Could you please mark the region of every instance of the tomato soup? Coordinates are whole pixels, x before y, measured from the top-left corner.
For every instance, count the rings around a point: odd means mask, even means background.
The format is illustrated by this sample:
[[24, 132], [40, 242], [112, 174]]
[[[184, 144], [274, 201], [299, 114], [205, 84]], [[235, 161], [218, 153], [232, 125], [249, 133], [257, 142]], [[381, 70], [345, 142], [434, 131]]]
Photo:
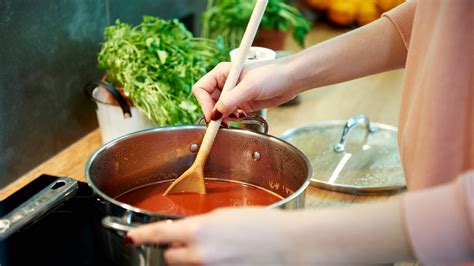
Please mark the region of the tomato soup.
[[173, 181], [166, 181], [152, 184], [134, 189], [119, 196], [116, 199], [121, 202], [137, 207], [141, 209], [166, 215], [181, 216], [187, 216], [205, 213], [217, 208], [222, 207], [255, 206], [267, 206], [284, 198], [263, 188], [241, 182], [218, 179], [205, 179], [206, 194], [186, 193], [181, 193], [169, 194], [166, 196], [162, 195]]

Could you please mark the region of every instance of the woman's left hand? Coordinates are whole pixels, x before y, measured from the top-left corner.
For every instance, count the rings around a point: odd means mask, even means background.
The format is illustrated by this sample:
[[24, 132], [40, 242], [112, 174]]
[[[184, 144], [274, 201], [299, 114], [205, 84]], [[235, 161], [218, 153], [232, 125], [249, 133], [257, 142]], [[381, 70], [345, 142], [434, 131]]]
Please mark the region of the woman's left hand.
[[256, 265], [265, 264], [270, 265], [291, 264], [291, 258], [286, 247], [289, 240], [286, 229], [292, 226], [285, 222], [287, 216], [280, 210], [273, 210], [254, 207], [252, 208], [228, 208], [216, 210], [207, 214], [171, 221], [163, 221], [140, 226], [130, 231], [127, 235], [126, 241], [135, 245], [150, 244], [169, 244], [169, 248], [164, 251], [164, 257], [167, 263], [174, 265], [204, 264], [209, 265]]
[[137, 245], [146, 244], [169, 244], [169, 248], [164, 251], [165, 260], [172, 265], [338, 265], [368, 265], [392, 263], [398, 261], [412, 261], [414, 257], [404, 227], [401, 206], [402, 197], [395, 197], [389, 200], [337, 208], [323, 208], [316, 210], [289, 210], [260, 208], [256, 207], [218, 209], [207, 214], [190, 217], [170, 222], [164, 221], [141, 226], [129, 231], [127, 240]]

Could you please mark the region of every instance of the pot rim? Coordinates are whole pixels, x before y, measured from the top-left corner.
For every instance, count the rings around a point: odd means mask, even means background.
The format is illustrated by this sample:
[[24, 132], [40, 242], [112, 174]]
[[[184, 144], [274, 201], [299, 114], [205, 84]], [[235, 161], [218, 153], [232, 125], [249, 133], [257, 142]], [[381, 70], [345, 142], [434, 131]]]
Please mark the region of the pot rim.
[[[158, 131], [170, 131], [180, 129], [188, 130], [191, 129], [205, 129], [208, 127], [196, 125], [185, 125], [183, 126], [165, 126], [142, 130], [130, 133], [110, 141], [104, 144], [95, 151], [93, 153], [88, 159], [86, 163], [85, 170], [86, 179], [88, 184], [94, 192], [104, 199], [118, 206], [130, 211], [141, 214], [153, 216], [158, 216], [170, 218], [181, 218], [187, 216], [177, 216], [161, 214], [157, 212], [150, 212], [116, 200], [100, 190], [92, 181], [89, 170], [95, 158], [102, 152], [119, 142], [137, 135]], [[311, 165], [307, 157], [300, 150], [290, 143], [284, 140], [268, 134], [264, 134], [242, 129], [230, 129], [222, 128], [218, 130], [229, 131], [234, 131], [236, 130], [245, 134], [262, 136], [269, 138], [269, 140], [283, 143], [296, 152], [305, 162], [307, 169], [307, 175], [306, 179], [300, 187], [290, 195], [270, 205], [262, 206], [263, 207], [269, 209], [281, 206], [291, 201], [306, 191], [310, 184], [313, 172]]]

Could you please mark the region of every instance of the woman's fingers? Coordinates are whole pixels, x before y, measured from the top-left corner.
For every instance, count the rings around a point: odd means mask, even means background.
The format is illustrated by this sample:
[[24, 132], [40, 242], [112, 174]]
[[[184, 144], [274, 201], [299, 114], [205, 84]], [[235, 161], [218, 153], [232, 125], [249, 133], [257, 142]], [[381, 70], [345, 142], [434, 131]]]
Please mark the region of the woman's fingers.
[[241, 103], [247, 102], [255, 98], [258, 94], [260, 90], [253, 88], [252, 84], [249, 83], [247, 79], [244, 79], [239, 83], [232, 89], [227, 92], [224, 96], [219, 99], [214, 108], [225, 115], [227, 115], [231, 113], [237, 109]]
[[251, 112], [260, 110], [273, 106], [277, 106], [285, 103], [295, 98], [297, 96], [295, 95], [281, 95], [276, 97], [265, 100], [253, 100], [247, 103], [245, 104], [247, 105], [242, 106], [243, 109], [251, 111]]
[[195, 84], [195, 86], [203, 88], [209, 93], [213, 91], [213, 90], [217, 88], [221, 89], [223, 88], [229, 72], [231, 65], [229, 62], [222, 62], [224, 63], [220, 63], [210, 71], [198, 80]]
[[233, 90], [231, 90], [215, 104], [215, 108], [225, 115], [235, 111], [238, 108], [250, 112], [257, 111], [268, 107], [275, 106], [282, 104], [296, 97], [296, 95], [290, 93], [272, 96], [263, 96], [259, 95], [261, 90], [260, 88], [257, 89], [255, 85], [249, 84], [244, 80], [236, 86]]
[[138, 227], [131, 230], [127, 233], [128, 240], [135, 245], [150, 244], [164, 244], [176, 242], [179, 243], [186, 243], [192, 239], [194, 235], [197, 228], [196, 223], [189, 223], [186, 221], [176, 221], [166, 220], [168, 221], [157, 222], [144, 225]]
[[212, 94], [214, 95], [216, 94], [212, 92], [211, 94], [208, 93], [205, 88], [194, 86], [192, 90], [195, 97], [199, 103], [201, 107], [203, 113], [205, 117], [206, 121], [210, 121], [210, 117], [216, 101], [213, 98]]
[[164, 258], [166, 262], [170, 265], [200, 265], [203, 263], [202, 252], [198, 251], [195, 246], [188, 246], [190, 247], [185, 246], [185, 247], [174, 248], [170, 248], [164, 251]]
[[202, 253], [194, 243], [197, 226], [196, 222], [185, 220], [176, 221], [166, 220], [168, 221], [157, 222], [140, 226], [129, 231], [127, 235], [128, 242], [132, 242], [133, 245], [154, 244], [169, 244], [169, 246], [164, 252], [164, 260], [170, 265], [200, 265], [203, 261]]
[[239, 108], [248, 111], [254, 111], [281, 104], [295, 97], [288, 80], [285, 69], [281, 65], [271, 64], [256, 65], [256, 64], [247, 66], [241, 74], [240, 79], [237, 85], [222, 96], [221, 91], [225, 84], [228, 73], [231, 67], [231, 63], [220, 63], [211, 71], [202, 77], [193, 87], [193, 92], [201, 106], [207, 122], [211, 119], [216, 120], [226, 117], [234, 112]]
[[211, 112], [216, 102], [220, 95], [220, 92], [224, 85], [229, 71], [231, 66], [229, 62], [225, 62], [219, 64], [212, 70], [206, 74], [200, 79], [195, 83], [192, 90], [194, 95], [198, 101], [206, 118], [206, 122], [210, 120]]

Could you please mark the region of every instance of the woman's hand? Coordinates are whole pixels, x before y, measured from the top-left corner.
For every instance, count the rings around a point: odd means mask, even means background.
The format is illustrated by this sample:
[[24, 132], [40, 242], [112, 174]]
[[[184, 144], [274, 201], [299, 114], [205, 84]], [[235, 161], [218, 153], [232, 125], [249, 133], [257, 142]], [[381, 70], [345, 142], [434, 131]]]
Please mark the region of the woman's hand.
[[232, 208], [216, 210], [208, 214], [186, 218], [181, 220], [158, 222], [141, 226], [129, 231], [127, 240], [135, 245], [169, 243], [170, 247], [164, 251], [164, 258], [170, 265], [192, 265], [196, 264], [217, 265], [290, 265], [294, 262], [287, 246], [296, 244], [287, 233], [291, 225], [286, 222], [288, 217], [280, 210], [272, 210], [255, 207], [253, 208]]
[[[199, 80], [193, 87], [193, 93], [202, 107], [203, 112], [207, 121], [211, 120], [213, 109], [226, 116], [238, 109], [248, 112], [259, 110], [284, 103], [292, 99], [296, 96], [291, 76], [283, 60], [275, 60], [273, 61], [265, 62], [246, 65], [243, 69], [236, 87], [228, 91], [223, 97], [219, 98], [231, 67], [231, 63], [221, 63]], [[219, 119], [219, 116], [213, 120]]]
[[169, 244], [169, 248], [164, 251], [164, 259], [171, 265], [338, 265], [366, 265], [392, 263], [399, 261], [410, 261], [414, 259], [407, 237], [401, 212], [402, 197], [394, 197], [389, 200], [337, 208], [324, 208], [316, 210], [286, 210], [255, 207], [218, 209], [207, 214], [189, 217], [179, 220], [158, 222], [141, 226], [129, 231], [125, 241], [135, 245], [150, 244]]
[[199, 80], [193, 87], [193, 92], [200, 104], [207, 121], [211, 119], [212, 113], [215, 109], [215, 121], [222, 115], [226, 116], [238, 109], [246, 111], [255, 111], [284, 103], [292, 99], [300, 92], [365, 76], [403, 67], [406, 59], [406, 49], [398, 31], [387, 18], [382, 18], [365, 26], [326, 41], [317, 44], [300, 52], [280, 59], [256, 63], [245, 66], [236, 87], [228, 91], [226, 95], [219, 100], [220, 93], [223, 87], [230, 69], [230, 63], [221, 63]]

